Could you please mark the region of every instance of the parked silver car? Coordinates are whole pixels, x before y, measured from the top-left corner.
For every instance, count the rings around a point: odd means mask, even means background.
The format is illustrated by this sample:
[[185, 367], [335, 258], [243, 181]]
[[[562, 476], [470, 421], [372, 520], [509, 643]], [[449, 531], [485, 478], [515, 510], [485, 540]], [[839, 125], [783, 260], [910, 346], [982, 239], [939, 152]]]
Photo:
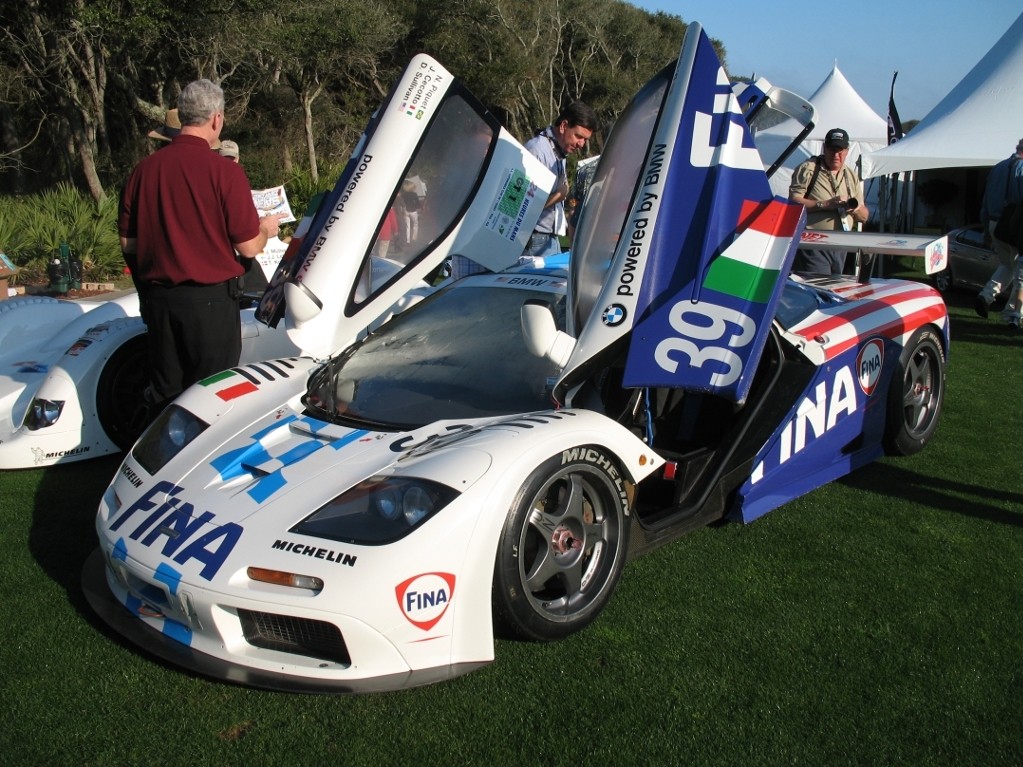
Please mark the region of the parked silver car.
[[998, 265], [997, 258], [980, 223], [952, 230], [948, 234], [949, 257], [947, 268], [933, 275], [934, 285], [940, 292], [945, 293], [954, 288], [977, 290], [982, 289]]

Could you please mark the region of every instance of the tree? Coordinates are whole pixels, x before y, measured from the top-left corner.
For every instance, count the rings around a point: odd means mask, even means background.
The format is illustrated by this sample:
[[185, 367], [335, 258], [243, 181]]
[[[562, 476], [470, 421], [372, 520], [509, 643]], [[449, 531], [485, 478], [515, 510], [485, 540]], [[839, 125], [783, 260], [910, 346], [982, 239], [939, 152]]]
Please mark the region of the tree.
[[141, 154], [153, 148], [143, 136], [161, 122], [187, 81], [207, 76], [226, 88], [228, 137], [245, 141], [247, 169], [279, 177], [280, 169], [307, 163], [315, 184], [327, 158], [341, 163], [398, 74], [416, 52], [429, 52], [467, 85], [514, 135], [523, 140], [549, 122], [563, 104], [580, 97], [595, 107], [603, 122], [611, 122], [640, 85], [677, 54], [685, 24], [679, 16], [649, 13], [620, 0], [450, 0], [443, 4], [419, 0], [88, 0], [19, 0], [0, 4], [0, 171], [7, 189], [23, 187], [17, 174], [44, 187], [66, 179], [101, 200], [108, 185], [121, 183]]
[[516, 137], [527, 139], [536, 129], [548, 123], [567, 102], [581, 98], [594, 106], [605, 122], [610, 122], [640, 85], [676, 56], [686, 26], [679, 17], [662, 14], [650, 14], [620, 0], [455, 0], [416, 19], [423, 46], [469, 85]]
[[53, 110], [56, 125], [48, 131], [48, 140], [55, 147], [62, 142], [68, 179], [73, 179], [75, 166], [71, 158], [77, 158], [77, 169], [93, 198], [99, 202], [106, 195], [96, 166], [101, 144], [106, 147], [105, 103], [107, 82], [108, 51], [104, 39], [108, 23], [113, 20], [106, 2], [25, 0], [8, 6], [4, 12], [4, 38], [7, 54], [30, 84], [33, 105], [39, 115]]
[[299, 0], [267, 15], [262, 28], [265, 44], [281, 75], [293, 91], [301, 109], [304, 142], [313, 182], [319, 177], [315, 132], [314, 104], [327, 91], [343, 101], [348, 90], [375, 89], [381, 53], [401, 32], [399, 21], [375, 0]]

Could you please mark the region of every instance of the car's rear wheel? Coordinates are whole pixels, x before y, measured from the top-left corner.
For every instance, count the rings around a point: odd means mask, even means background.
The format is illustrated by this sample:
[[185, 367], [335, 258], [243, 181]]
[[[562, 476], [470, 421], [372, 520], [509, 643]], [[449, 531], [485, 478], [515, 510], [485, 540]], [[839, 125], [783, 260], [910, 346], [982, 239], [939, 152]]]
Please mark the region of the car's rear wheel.
[[531, 474], [518, 494], [504, 526], [498, 548], [493, 591], [495, 622], [499, 632], [537, 641], [557, 640], [581, 629], [593, 621], [608, 602], [621, 576], [627, 547], [627, 498], [623, 478], [612, 457], [598, 447], [587, 446], [562, 452], [546, 461]]
[[889, 391], [886, 443], [889, 452], [904, 455], [910, 455], [922, 450], [932, 436], [937, 426], [942, 407], [945, 388], [945, 355], [940, 336], [933, 327], [925, 327], [916, 331], [902, 352]]
[[144, 391], [149, 383], [147, 347], [147, 335], [143, 334], [131, 338], [112, 354], [99, 377], [96, 396], [97, 412], [102, 427], [113, 443], [122, 451], [129, 450], [150, 421], [150, 407], [144, 396]]

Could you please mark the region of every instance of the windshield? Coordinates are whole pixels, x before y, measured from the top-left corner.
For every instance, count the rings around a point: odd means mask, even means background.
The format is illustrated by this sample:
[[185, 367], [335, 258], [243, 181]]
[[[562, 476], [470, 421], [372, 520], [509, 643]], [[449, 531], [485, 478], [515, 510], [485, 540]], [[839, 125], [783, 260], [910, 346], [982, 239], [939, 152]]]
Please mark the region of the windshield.
[[821, 294], [810, 287], [797, 282], [787, 281], [776, 308], [775, 318], [781, 327], [788, 329], [799, 323], [819, 308], [822, 302]]
[[[560, 329], [564, 327], [564, 278], [520, 273], [471, 277], [428, 298], [398, 316], [346, 354], [329, 362], [311, 378], [305, 404], [314, 413], [325, 420], [366, 422], [382, 428], [410, 429], [439, 420], [476, 418], [541, 410], [551, 408], [550, 391], [559, 368], [549, 361], [529, 354], [524, 344], [519, 313], [525, 300], [540, 299], [553, 305]], [[535, 283], [537, 288], [515, 287], [514, 279]]]

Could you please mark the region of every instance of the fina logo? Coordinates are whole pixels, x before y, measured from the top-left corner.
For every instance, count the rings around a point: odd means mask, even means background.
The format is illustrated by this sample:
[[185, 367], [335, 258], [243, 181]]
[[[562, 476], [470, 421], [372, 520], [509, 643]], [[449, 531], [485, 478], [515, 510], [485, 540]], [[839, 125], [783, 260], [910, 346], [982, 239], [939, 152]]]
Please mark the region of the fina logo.
[[601, 320], [606, 326], [615, 327], [621, 324], [627, 318], [627, 311], [625, 307], [616, 303], [608, 306], [604, 309], [601, 316]]
[[444, 615], [452, 599], [455, 586], [455, 575], [448, 573], [434, 572], [413, 576], [395, 587], [396, 598], [403, 614], [410, 623], [427, 632], [436, 625]]
[[875, 338], [866, 343], [861, 349], [857, 357], [856, 368], [859, 386], [868, 397], [873, 393], [879, 380], [884, 358], [884, 348], [881, 340]]

